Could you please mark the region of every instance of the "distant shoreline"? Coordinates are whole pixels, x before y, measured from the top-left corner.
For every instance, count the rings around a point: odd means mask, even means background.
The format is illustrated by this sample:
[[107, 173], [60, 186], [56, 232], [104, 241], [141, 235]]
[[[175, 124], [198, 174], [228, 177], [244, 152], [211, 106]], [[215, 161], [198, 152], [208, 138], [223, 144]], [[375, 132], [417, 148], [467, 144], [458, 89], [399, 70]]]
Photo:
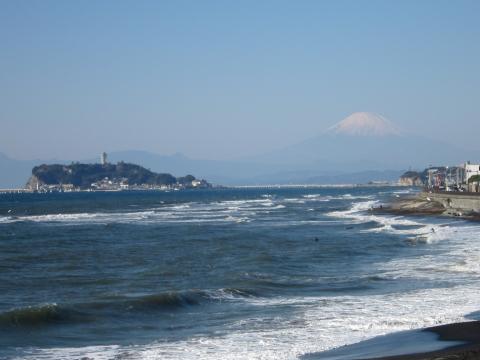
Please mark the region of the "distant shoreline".
[[18, 194], [22, 193], [41, 194], [46, 194], [75, 193], [102, 193], [117, 192], [115, 193], [122, 192], [168, 192], [190, 190], [198, 190], [194, 188], [182, 189], [143, 189], [139, 188], [137, 189], [81, 189], [58, 191], [59, 190], [45, 191], [40, 191], [28, 189], [0, 189], [0, 194]]
[[[310, 188], [314, 189], [316, 188], [320, 189], [325, 188], [362, 188], [385, 187], [411, 188], [396, 184], [266, 184], [264, 185], [213, 185], [210, 189], [284, 189]], [[163, 192], [174, 191], [174, 189], [165, 190], [163, 189], [92, 189], [79, 189], [64, 191], [40, 191], [23, 188], [17, 188], [15, 189], [0, 189], [0, 194], [13, 193], [60, 193], [83, 192], [118, 192], [141, 191], [148, 191]]]
[[0, 194], [4, 194], [19, 193], [32, 193], [35, 191], [28, 189], [0, 189]]
[[400, 185], [393, 183], [355, 184], [351, 184], [269, 184], [247, 185], [229, 185], [224, 187], [227, 188], [243, 189], [268, 188], [359, 188], [366, 187], [364, 188], [381, 187], [389, 187], [408, 188], [412, 187]]

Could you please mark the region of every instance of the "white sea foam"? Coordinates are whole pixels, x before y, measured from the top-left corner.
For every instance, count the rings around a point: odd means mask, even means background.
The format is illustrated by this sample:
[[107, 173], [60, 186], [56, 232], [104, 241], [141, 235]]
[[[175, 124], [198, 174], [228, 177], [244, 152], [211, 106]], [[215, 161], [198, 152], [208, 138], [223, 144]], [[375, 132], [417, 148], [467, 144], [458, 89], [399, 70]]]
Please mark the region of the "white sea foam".
[[[472, 279], [454, 287], [434, 288], [395, 293], [357, 296], [289, 297], [262, 298], [256, 297], [238, 297], [233, 294], [219, 292], [213, 295], [233, 301], [244, 301], [251, 305], [261, 308], [288, 306], [295, 309], [288, 318], [272, 318], [259, 316], [243, 319], [228, 325], [227, 331], [223, 335], [205, 337], [199, 336], [176, 342], [154, 342], [147, 345], [118, 347], [120, 346], [37, 350], [30, 355], [21, 357], [29, 359], [63, 359], [87, 357], [100, 360], [109, 359], [234, 359], [296, 359], [302, 354], [330, 349], [396, 331], [415, 329], [452, 322], [465, 320], [464, 315], [479, 310], [480, 300], [477, 295], [480, 287], [476, 279], [480, 273], [480, 251], [476, 245], [480, 239], [477, 226], [458, 222], [438, 227], [446, 238], [434, 246], [445, 246], [446, 254], [435, 254], [393, 259], [382, 263], [372, 264], [384, 278], [393, 279], [405, 276], [428, 279], [449, 280], [452, 276], [468, 277]], [[396, 217], [396, 221], [409, 225], [422, 223]], [[354, 204], [356, 210], [368, 208], [369, 204]]]
[[416, 191], [412, 188], [408, 188], [406, 189], [405, 189], [393, 191], [393, 194], [410, 194]]
[[305, 204], [307, 200], [304, 198], [284, 198], [283, 201], [285, 203], [292, 203], [301, 204]]
[[349, 209], [340, 211], [334, 211], [327, 214], [329, 216], [335, 217], [339, 218], [356, 220], [359, 222], [366, 222], [370, 220], [366, 220], [368, 216], [363, 213], [364, 211], [369, 210], [373, 208], [380, 203], [378, 200], [370, 200], [366, 201], [355, 203]]
[[[268, 312], [258, 311], [259, 315], [226, 325], [226, 331], [215, 336], [195, 336], [185, 340], [170, 342], [154, 342], [146, 345], [124, 346], [106, 346], [74, 348], [32, 349], [31, 353], [23, 354], [17, 359], [66, 359], [87, 357], [95, 360], [119, 359], [296, 359], [302, 354], [330, 349], [396, 331], [415, 329], [457, 321], [465, 320], [464, 316], [480, 309], [480, 299], [477, 295], [480, 290], [480, 285], [477, 280], [480, 273], [480, 234], [477, 225], [456, 221], [441, 224], [437, 220], [397, 216], [379, 215], [366, 211], [372, 207], [377, 206], [380, 202], [369, 200], [351, 204], [350, 209], [328, 213], [333, 220], [312, 220], [311, 223], [330, 222], [360, 223], [377, 222], [377, 227], [360, 231], [398, 234], [412, 240], [413, 245], [420, 243], [422, 238], [427, 243], [438, 248], [438, 253], [426, 253], [383, 261], [371, 265], [382, 277], [392, 281], [404, 277], [450, 283], [456, 279], [458, 285], [382, 294], [356, 296], [350, 295], [334, 296], [261, 298], [257, 297], [239, 297], [227, 292], [213, 294], [231, 301], [242, 301], [260, 308], [287, 306], [295, 309], [285, 318], [268, 318]], [[258, 206], [257, 202], [221, 202], [214, 205], [193, 205], [189, 211], [196, 208], [196, 220], [200, 216], [208, 216], [208, 212], [234, 211], [226, 221], [236, 221], [253, 207], [262, 211], [276, 211], [275, 206]], [[178, 214], [169, 207], [168, 214], [175, 219]]]
[[389, 233], [393, 234], [404, 235], [406, 240], [413, 245], [422, 244], [440, 244], [445, 241], [449, 242], [443, 246], [449, 247], [445, 251], [445, 255], [439, 254], [410, 258], [397, 258], [379, 266], [380, 270], [387, 271], [393, 277], [406, 276], [424, 277], [432, 280], [441, 278], [443, 272], [453, 272], [469, 274], [480, 274], [480, 250], [477, 245], [480, 240], [479, 225], [467, 225], [465, 221], [458, 220], [441, 223], [430, 218], [415, 220], [402, 216], [384, 215], [379, 215], [366, 211], [378, 205], [377, 201], [367, 201], [354, 204], [349, 210], [332, 212], [327, 215], [359, 223], [376, 222], [379, 226], [371, 229], [359, 230], [363, 232]]
[[352, 223], [362, 223], [375, 222], [380, 226], [362, 231], [367, 232], [385, 232], [395, 234], [411, 235], [409, 239], [412, 243], [422, 242], [431, 243], [440, 241], [451, 236], [448, 225], [444, 225], [435, 223], [414, 221], [403, 216], [385, 215], [378, 215], [368, 211], [380, 205], [379, 200], [371, 200], [353, 204], [349, 210], [329, 212], [327, 215], [348, 220]]
[[298, 308], [294, 315], [287, 319], [275, 319], [256, 317], [241, 320], [230, 325], [228, 334], [208, 337], [194, 337], [187, 340], [167, 343], [157, 342], [141, 346], [120, 346], [38, 350], [29, 358], [46, 359], [65, 359], [86, 357], [99, 360], [108, 359], [218, 359], [296, 359], [300, 355], [305, 353], [326, 350], [391, 332], [426, 327], [451, 322], [464, 320], [463, 314], [475, 311], [480, 305], [480, 301], [475, 293], [479, 288], [466, 286], [447, 289], [431, 289], [399, 294], [364, 296], [352, 296], [266, 299], [248, 298], [243, 300], [260, 307], [289, 305]]
[[77, 224], [79, 225], [87, 223], [91, 224], [122, 223], [160, 223], [164, 222], [173, 223], [177, 222], [182, 223], [209, 222], [235, 222], [239, 223], [251, 221], [259, 213], [267, 214], [273, 211], [284, 209], [287, 205], [274, 201], [269, 198], [264, 198], [260, 199], [219, 201], [215, 203], [202, 203], [194, 202], [182, 204], [168, 204], [149, 209], [134, 211], [84, 213], [29, 215], [14, 217], [0, 217], [0, 223], [6, 223], [26, 221], [59, 224]]
[[15, 217], [5, 216], [0, 216], [0, 223], [11, 223], [16, 221], [16, 218]]
[[370, 199], [374, 199], [374, 196], [370, 195], [357, 195], [347, 194], [335, 196], [330, 195], [314, 194], [307, 194], [300, 197], [290, 198], [285, 198], [281, 200], [284, 203], [289, 203], [300, 204], [311, 203], [328, 202], [336, 200], [345, 201], [345, 200], [349, 201], [353, 200]]
[[304, 198], [313, 199], [321, 197], [321, 195], [319, 194], [306, 194], [308, 195], [303, 195]]

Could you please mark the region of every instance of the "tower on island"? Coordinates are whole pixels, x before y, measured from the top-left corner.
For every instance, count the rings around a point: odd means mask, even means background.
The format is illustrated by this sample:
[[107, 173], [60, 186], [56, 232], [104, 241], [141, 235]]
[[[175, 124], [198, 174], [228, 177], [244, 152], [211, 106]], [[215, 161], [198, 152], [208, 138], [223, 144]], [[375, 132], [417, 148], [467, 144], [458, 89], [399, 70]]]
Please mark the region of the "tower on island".
[[105, 152], [103, 152], [100, 157], [100, 161], [101, 165], [106, 165], [107, 163], [107, 153]]

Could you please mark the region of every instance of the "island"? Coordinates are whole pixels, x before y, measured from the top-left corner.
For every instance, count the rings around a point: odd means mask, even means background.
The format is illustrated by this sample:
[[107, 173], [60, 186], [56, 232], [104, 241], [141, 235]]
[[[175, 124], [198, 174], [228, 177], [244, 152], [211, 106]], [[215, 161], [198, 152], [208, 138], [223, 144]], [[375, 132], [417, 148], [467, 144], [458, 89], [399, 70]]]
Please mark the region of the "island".
[[201, 179], [197, 179], [192, 175], [188, 175], [181, 177], [176, 177], [168, 173], [156, 173], [139, 165], [122, 162], [115, 164], [107, 163], [97, 164], [91, 164], [73, 163], [69, 165], [56, 164], [35, 166], [32, 170], [32, 174], [25, 187], [31, 191], [46, 192], [59, 191], [63, 192], [68, 191], [108, 191], [131, 190], [173, 190], [203, 188], [209, 188], [212, 186], [205, 180]]

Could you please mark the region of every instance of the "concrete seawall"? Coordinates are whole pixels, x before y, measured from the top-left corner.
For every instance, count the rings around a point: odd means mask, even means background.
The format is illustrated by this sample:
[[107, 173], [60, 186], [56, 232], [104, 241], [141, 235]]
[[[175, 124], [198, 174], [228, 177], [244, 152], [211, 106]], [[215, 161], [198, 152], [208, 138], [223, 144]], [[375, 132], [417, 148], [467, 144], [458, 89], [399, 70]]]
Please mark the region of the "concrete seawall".
[[435, 192], [433, 193], [423, 193], [420, 195], [422, 198], [440, 203], [446, 209], [446, 213], [453, 214], [453, 215], [460, 214], [466, 214], [473, 213], [480, 214], [480, 194], [474, 193], [463, 193], [441, 192]]

